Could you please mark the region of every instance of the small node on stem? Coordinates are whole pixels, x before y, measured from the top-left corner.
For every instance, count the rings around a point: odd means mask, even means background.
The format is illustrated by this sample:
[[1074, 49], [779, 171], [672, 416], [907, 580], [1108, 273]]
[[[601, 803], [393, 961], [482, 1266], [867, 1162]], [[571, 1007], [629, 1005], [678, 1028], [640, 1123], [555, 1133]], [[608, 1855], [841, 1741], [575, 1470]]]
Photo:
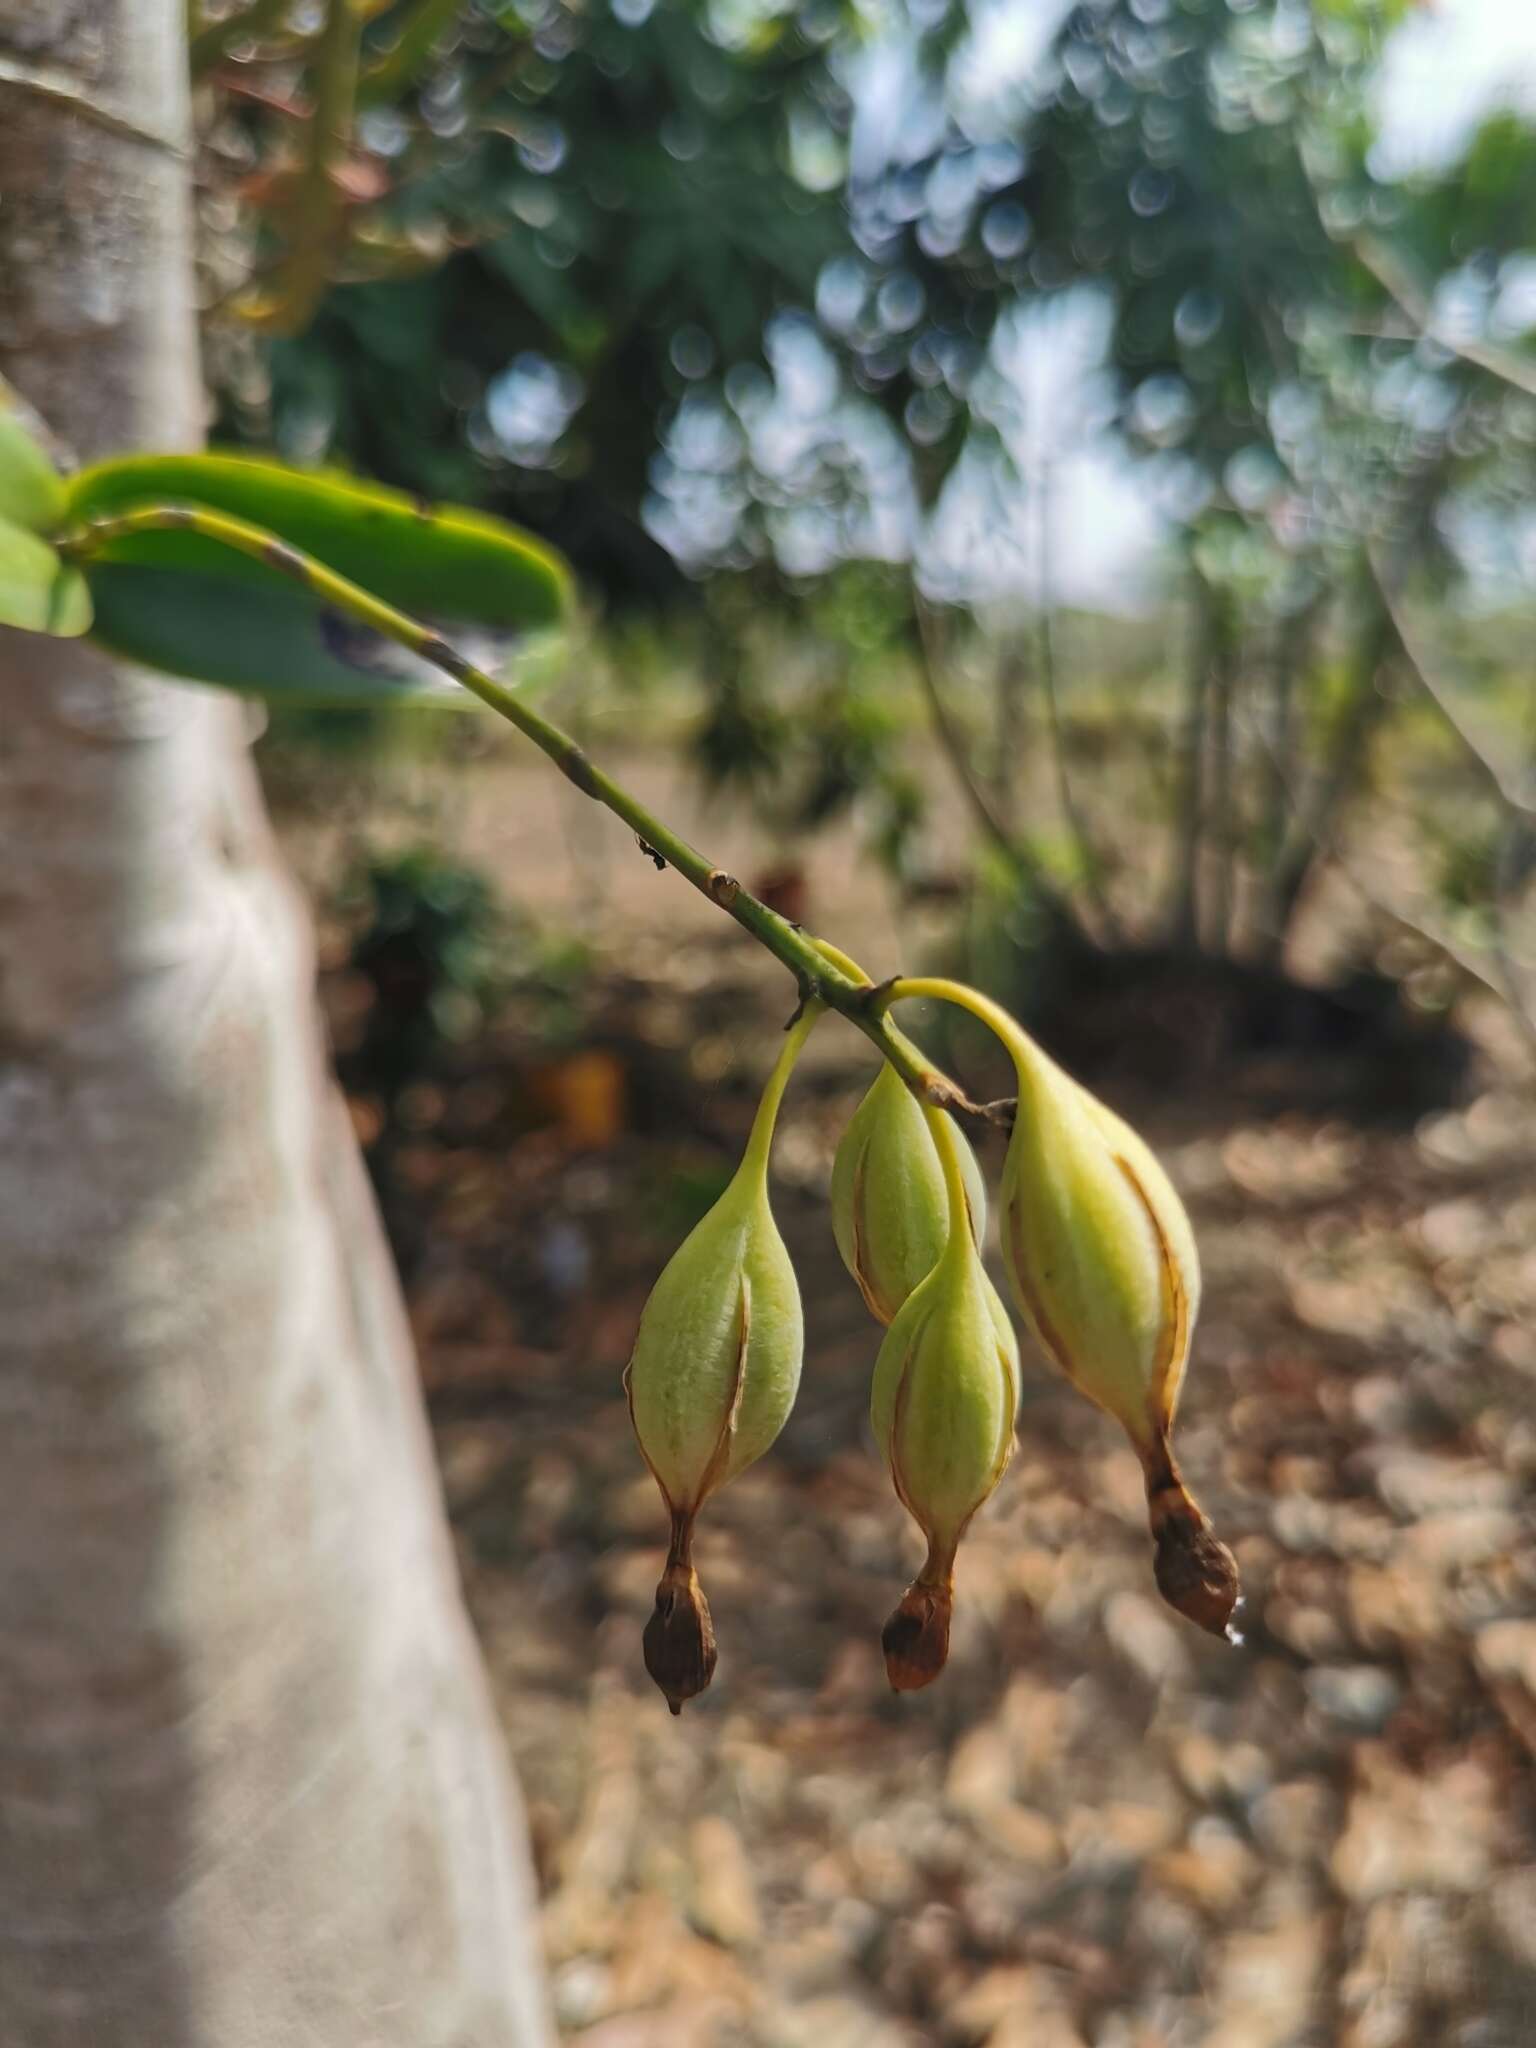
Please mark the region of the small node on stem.
[[262, 558], [269, 567], [299, 582], [308, 583], [309, 579], [308, 565], [300, 553], [283, 541], [274, 539], [268, 541], [262, 551]]
[[472, 670], [473, 664], [440, 635], [428, 633], [419, 644], [417, 651], [420, 657], [463, 682]]
[[931, 1106], [938, 1109], [968, 1111], [972, 1106], [960, 1088], [939, 1071], [930, 1068], [924, 1072], [921, 1085], [924, 1100]]
[[860, 990], [856, 1000], [859, 1006], [876, 1019], [886, 1016], [901, 976], [890, 976], [877, 983], [871, 983]]
[[740, 884], [735, 877], [719, 869], [713, 869], [707, 878], [706, 889], [709, 896], [720, 908], [730, 909], [740, 892]]
[[564, 774], [582, 793], [593, 799], [601, 799], [592, 762], [582, 748], [573, 744], [559, 755], [558, 764]]

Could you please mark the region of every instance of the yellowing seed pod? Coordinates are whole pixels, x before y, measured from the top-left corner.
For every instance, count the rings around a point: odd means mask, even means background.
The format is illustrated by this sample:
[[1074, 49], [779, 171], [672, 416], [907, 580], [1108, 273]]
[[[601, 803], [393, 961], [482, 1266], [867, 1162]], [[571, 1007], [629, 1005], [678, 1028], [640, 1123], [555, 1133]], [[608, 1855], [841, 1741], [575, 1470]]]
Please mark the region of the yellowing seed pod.
[[[923, 1110], [894, 1069], [885, 1062], [850, 1121], [837, 1149], [831, 1177], [831, 1202], [834, 1233], [840, 1253], [874, 1317], [886, 1325], [937, 1263], [948, 1236], [948, 1202], [942, 1165]], [[973, 1239], [979, 1242], [985, 1231], [986, 1202], [984, 1185], [970, 1144], [955, 1130]]]
[[899, 1497], [928, 1540], [926, 1563], [886, 1625], [882, 1639], [890, 1682], [895, 1690], [915, 1690], [936, 1678], [948, 1655], [956, 1549], [972, 1517], [995, 1489], [1011, 1456], [1018, 1399], [1018, 1352], [1013, 1330], [981, 1263], [971, 1232], [957, 1136], [941, 1112], [929, 1112], [946, 1177], [951, 1219], [950, 1235], [937, 1264], [900, 1307], [881, 1345], [872, 1388], [872, 1424]]
[[1170, 1435], [1199, 1303], [1200, 1274], [1193, 1234], [1177, 1193], [1145, 1143], [1015, 1028], [1010, 1036], [1019, 1082], [1018, 1112], [1001, 1183], [1001, 1246], [1012, 1293], [1044, 1353], [1077, 1388], [1122, 1423], [1144, 1464], [1159, 1588], [1171, 1605], [1212, 1633], [1225, 1634], [1239, 1594], [1236, 1564], [1185, 1487], [1173, 1459]]
[[729, 1186], [668, 1262], [644, 1308], [625, 1379], [636, 1438], [671, 1515], [671, 1546], [644, 1641], [646, 1665], [674, 1712], [709, 1684], [717, 1661], [712, 1620], [691, 1556], [694, 1521], [706, 1498], [769, 1449], [791, 1411], [799, 1381], [803, 1347], [802, 1309], [793, 1267], [771, 1212], [767, 1184], [768, 1153], [778, 1104], [791, 1064], [814, 1017], [806, 1016], [795, 1030], [767, 1086], [742, 1163]]

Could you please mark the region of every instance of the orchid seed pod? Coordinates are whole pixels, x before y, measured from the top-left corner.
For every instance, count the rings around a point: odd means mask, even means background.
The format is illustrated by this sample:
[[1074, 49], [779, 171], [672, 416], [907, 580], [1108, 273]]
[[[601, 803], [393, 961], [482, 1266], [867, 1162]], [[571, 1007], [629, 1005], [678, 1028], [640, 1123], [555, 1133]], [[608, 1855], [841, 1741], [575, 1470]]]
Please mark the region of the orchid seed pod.
[[[890, 1064], [885, 1063], [850, 1121], [837, 1149], [830, 1181], [833, 1229], [840, 1254], [876, 1320], [888, 1325], [914, 1290], [936, 1266], [949, 1234], [949, 1210], [943, 1168], [923, 1109]], [[986, 1193], [973, 1151], [954, 1126], [972, 1235], [978, 1243], [985, 1231]]]
[[1123, 1121], [1065, 1074], [1009, 1019], [1019, 1089], [1018, 1110], [1000, 1189], [1000, 1227], [1005, 1265], [1013, 1297], [1045, 1354], [1078, 1389], [1122, 1424], [1144, 1465], [1158, 1587], [1170, 1605], [1211, 1633], [1225, 1635], [1239, 1596], [1237, 1564], [1187, 1490], [1173, 1458], [1170, 1436], [1200, 1297], [1200, 1272], [1193, 1234], [1180, 1199], [1150, 1149]]
[[625, 1379], [635, 1436], [671, 1515], [671, 1545], [644, 1640], [645, 1665], [674, 1712], [709, 1685], [717, 1661], [713, 1625], [691, 1556], [694, 1520], [708, 1496], [762, 1455], [775, 1440], [794, 1403], [804, 1349], [801, 1302], [792, 1264], [771, 1212], [767, 1182], [768, 1158], [777, 1110], [790, 1069], [817, 1013], [808, 1011], [795, 1025], [765, 1090], [741, 1164], [725, 1191], [672, 1257], [645, 1304]]
[[942, 1111], [927, 1113], [946, 1183], [950, 1230], [940, 1258], [896, 1313], [879, 1351], [872, 1392], [872, 1424], [899, 1498], [928, 1539], [928, 1558], [883, 1631], [882, 1642], [892, 1689], [915, 1690], [933, 1681], [948, 1658], [955, 1552], [972, 1517], [995, 1489], [1011, 1456], [1018, 1399], [1018, 1348], [1007, 1314], [983, 1268], [974, 1240], [958, 1134]]

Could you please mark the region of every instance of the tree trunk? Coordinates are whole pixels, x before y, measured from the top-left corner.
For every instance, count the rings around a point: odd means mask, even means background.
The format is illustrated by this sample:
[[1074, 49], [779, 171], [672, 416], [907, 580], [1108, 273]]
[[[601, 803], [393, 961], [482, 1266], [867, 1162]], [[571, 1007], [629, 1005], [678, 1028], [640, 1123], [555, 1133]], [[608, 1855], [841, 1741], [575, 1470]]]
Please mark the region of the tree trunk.
[[1205, 824], [1210, 858], [1209, 889], [1204, 947], [1215, 958], [1225, 958], [1230, 950], [1237, 850], [1234, 808], [1233, 708], [1241, 657], [1239, 634], [1231, 597], [1223, 591], [1215, 596], [1219, 624], [1209, 676], [1208, 789]]
[[1192, 560], [1190, 564], [1190, 637], [1185, 675], [1185, 696], [1177, 756], [1173, 824], [1175, 851], [1168, 918], [1171, 943], [1180, 951], [1191, 953], [1198, 951], [1200, 866], [1204, 828], [1204, 767], [1211, 672], [1217, 641], [1217, 597]]
[[1391, 619], [1373, 591], [1366, 586], [1362, 599], [1364, 607], [1351, 657], [1349, 687], [1326, 756], [1310, 794], [1302, 802], [1272, 876], [1271, 955], [1278, 961], [1282, 956], [1310, 880], [1330, 852], [1342, 814], [1360, 784], [1375, 734], [1390, 705], [1378, 684], [1381, 670], [1397, 643]]
[[1283, 617], [1276, 630], [1270, 667], [1269, 742], [1263, 821], [1259, 838], [1261, 877], [1255, 955], [1264, 964], [1278, 968], [1285, 940], [1277, 894], [1289, 884], [1283, 869], [1299, 780], [1300, 747], [1298, 743], [1297, 684], [1310, 659], [1313, 639], [1331, 593], [1325, 588], [1299, 608]]
[[[0, 633], [0, 1764], [0, 2041], [8, 2048], [522, 2048], [549, 2041], [533, 1944], [530, 1887], [503, 1750], [456, 1583], [405, 1326], [371, 1200], [319, 1047], [307, 926], [269, 842], [234, 700], [164, 684], [73, 644]], [[202, 412], [191, 303], [183, 0], [0, 0], [0, 367], [81, 453], [195, 442]]]

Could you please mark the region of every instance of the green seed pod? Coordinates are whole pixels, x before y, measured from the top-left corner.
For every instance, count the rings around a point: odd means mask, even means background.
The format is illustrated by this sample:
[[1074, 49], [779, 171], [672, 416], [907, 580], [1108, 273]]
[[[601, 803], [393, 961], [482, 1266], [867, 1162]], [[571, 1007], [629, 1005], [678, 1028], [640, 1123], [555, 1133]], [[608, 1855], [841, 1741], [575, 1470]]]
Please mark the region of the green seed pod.
[[801, 1305], [794, 1269], [771, 1212], [762, 1172], [749, 1157], [715, 1205], [684, 1241], [661, 1274], [643, 1311], [628, 1374], [630, 1408], [640, 1447], [671, 1509], [694, 1513], [710, 1494], [768, 1450], [791, 1410], [799, 1378], [803, 1338]]
[[887, 1623], [882, 1640], [893, 1689], [914, 1690], [936, 1678], [948, 1655], [955, 1553], [972, 1516], [993, 1492], [1011, 1456], [1018, 1399], [1018, 1349], [1012, 1326], [984, 1270], [973, 1239], [959, 1144], [947, 1116], [931, 1111], [937, 1156], [943, 1156], [952, 1228], [941, 1258], [899, 1309], [880, 1348], [872, 1391], [872, 1424], [899, 1498], [927, 1537], [928, 1555], [922, 1570]]
[[[838, 1250], [876, 1320], [888, 1325], [917, 1286], [935, 1268], [948, 1237], [948, 1203], [942, 1165], [923, 1110], [893, 1068], [885, 1062], [850, 1121], [837, 1149], [831, 1176], [832, 1219]], [[979, 1242], [985, 1231], [986, 1201], [984, 1184], [971, 1147], [955, 1128], [973, 1239]]]
[[804, 1347], [801, 1303], [793, 1267], [771, 1212], [767, 1183], [768, 1154], [778, 1105], [792, 1063], [815, 1016], [809, 1013], [796, 1027], [765, 1090], [743, 1161], [726, 1190], [667, 1263], [644, 1308], [625, 1380], [636, 1438], [672, 1517], [671, 1546], [644, 1643], [647, 1667], [677, 1714], [683, 1701], [707, 1687], [715, 1666], [715, 1643], [709, 1610], [690, 1558], [694, 1520], [707, 1497], [763, 1454], [776, 1438], [794, 1404]]
[[1031, 1045], [1019, 1066], [1019, 1106], [1001, 1183], [1000, 1210], [1003, 1256], [1015, 1299], [1052, 1361], [1091, 1399], [1116, 1417], [1136, 1442], [1144, 1442], [1172, 1419], [1199, 1294], [1199, 1275], [1192, 1235], [1177, 1196], [1142, 1141]]
[[1019, 1081], [1018, 1113], [1001, 1183], [1000, 1226], [1005, 1265], [1014, 1298], [1044, 1353], [1077, 1388], [1120, 1422], [1143, 1460], [1160, 1588], [1171, 1605], [1213, 1633], [1225, 1633], [1239, 1593], [1235, 1561], [1215, 1537], [1176, 1470], [1169, 1440], [1201, 1292], [1195, 1241], [1182, 1202], [1149, 1148], [1124, 1122], [1072, 1080], [1014, 1025], [1009, 1035]]

